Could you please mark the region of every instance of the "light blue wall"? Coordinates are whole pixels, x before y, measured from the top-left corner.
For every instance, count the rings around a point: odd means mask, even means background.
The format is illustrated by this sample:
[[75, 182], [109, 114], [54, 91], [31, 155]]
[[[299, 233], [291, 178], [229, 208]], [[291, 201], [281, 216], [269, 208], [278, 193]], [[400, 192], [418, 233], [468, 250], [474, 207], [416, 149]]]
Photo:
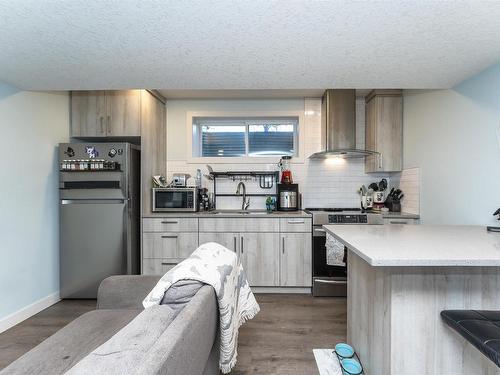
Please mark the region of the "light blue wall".
[[500, 127], [500, 63], [448, 90], [416, 91], [405, 92], [404, 105], [404, 167], [421, 167], [421, 213], [424, 224], [500, 224], [491, 214], [500, 206], [500, 149], [498, 132]]
[[7, 316], [37, 301], [58, 292], [59, 288], [58, 213], [58, 181], [56, 157], [56, 147], [59, 142], [66, 142], [69, 138], [69, 99], [67, 93], [48, 93], [19, 91], [10, 86], [0, 83], [0, 129], [2, 149], [0, 161], [0, 321]]

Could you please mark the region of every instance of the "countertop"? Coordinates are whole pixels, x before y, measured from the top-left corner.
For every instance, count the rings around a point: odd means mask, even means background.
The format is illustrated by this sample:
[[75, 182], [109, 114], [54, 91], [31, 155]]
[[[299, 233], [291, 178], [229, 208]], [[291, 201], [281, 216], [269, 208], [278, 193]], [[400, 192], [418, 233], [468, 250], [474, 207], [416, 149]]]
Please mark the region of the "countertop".
[[325, 225], [324, 229], [372, 266], [500, 266], [500, 233], [487, 232], [485, 226], [442, 226], [420, 225], [394, 225]]
[[298, 218], [302, 217], [307, 218], [311, 218], [311, 215], [301, 210], [289, 212], [281, 211], [275, 211], [268, 213], [264, 210], [248, 210], [249, 214], [242, 214], [240, 210], [214, 210], [218, 213], [213, 213], [213, 211], [187, 212], [161, 212], [144, 215], [141, 216], [144, 218], [153, 218], [176, 217], [187, 217], [210, 218], [224, 218], [228, 217], [247, 218]]

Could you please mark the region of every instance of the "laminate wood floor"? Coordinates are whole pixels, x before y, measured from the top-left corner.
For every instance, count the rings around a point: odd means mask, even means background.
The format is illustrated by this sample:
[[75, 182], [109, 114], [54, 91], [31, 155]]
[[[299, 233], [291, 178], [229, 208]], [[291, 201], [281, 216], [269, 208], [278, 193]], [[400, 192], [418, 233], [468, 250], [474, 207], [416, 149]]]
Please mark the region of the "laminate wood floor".
[[[306, 295], [261, 294], [256, 296], [262, 311], [252, 320], [245, 323], [240, 330], [238, 352], [238, 364], [231, 374], [272, 374], [295, 375], [318, 374], [312, 350], [316, 348], [332, 348], [337, 342], [346, 340], [346, 298], [316, 298]], [[64, 300], [54, 305], [14, 327], [0, 334], [0, 370], [82, 314], [95, 308], [95, 300]]]

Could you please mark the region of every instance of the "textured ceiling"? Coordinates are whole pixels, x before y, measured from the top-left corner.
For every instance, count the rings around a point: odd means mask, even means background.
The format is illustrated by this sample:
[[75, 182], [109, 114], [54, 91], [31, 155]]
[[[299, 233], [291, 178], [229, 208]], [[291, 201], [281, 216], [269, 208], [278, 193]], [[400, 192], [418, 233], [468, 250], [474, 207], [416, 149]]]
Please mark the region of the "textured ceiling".
[[216, 1], [122, 0], [118, 1], [58, 0], [1, 0], [0, 8], [0, 79], [24, 89], [91, 89], [114, 88], [201, 89], [295, 89], [396, 87], [401, 88], [447, 88], [500, 60], [500, 1], [382, 1]]

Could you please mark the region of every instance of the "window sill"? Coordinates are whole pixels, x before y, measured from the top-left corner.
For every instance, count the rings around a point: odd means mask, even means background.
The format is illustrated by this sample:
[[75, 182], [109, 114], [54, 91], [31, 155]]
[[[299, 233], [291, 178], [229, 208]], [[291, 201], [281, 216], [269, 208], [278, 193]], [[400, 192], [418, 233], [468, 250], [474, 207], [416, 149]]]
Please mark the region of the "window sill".
[[[188, 158], [187, 163], [190, 164], [241, 164], [276, 164], [280, 161], [281, 157], [277, 156], [275, 157], [194, 157]], [[302, 157], [293, 157], [291, 161], [292, 164], [304, 164], [306, 160]]]

